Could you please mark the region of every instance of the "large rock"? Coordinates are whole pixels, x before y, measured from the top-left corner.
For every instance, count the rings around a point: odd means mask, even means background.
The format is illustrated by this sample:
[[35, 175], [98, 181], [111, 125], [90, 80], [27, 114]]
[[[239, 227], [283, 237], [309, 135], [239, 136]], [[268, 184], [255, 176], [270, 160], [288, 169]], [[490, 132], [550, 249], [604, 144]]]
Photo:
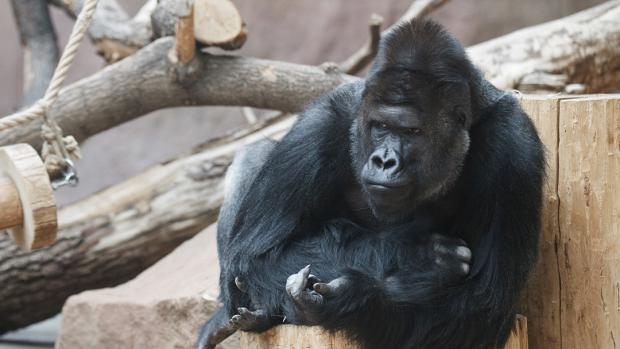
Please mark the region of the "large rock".
[[[117, 287], [84, 292], [69, 298], [63, 309], [63, 319], [59, 338], [56, 345], [56, 349], [102, 349], [147, 348], [152, 349], [193, 348], [200, 326], [217, 308], [219, 266], [216, 253], [215, 230], [212, 226], [186, 242], [169, 255], [131, 281]], [[239, 348], [238, 338], [234, 337], [225, 342], [221, 348]]]

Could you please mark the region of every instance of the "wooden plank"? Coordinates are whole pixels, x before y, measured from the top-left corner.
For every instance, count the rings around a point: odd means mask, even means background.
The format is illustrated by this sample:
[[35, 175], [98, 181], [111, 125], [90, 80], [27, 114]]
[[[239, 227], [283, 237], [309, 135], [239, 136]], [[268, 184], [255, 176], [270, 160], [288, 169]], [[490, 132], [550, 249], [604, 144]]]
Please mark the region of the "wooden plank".
[[620, 96], [597, 96], [588, 98], [560, 101], [559, 169], [560, 229], [560, 254], [562, 348], [617, 348], [620, 344]]
[[[290, 325], [280, 325], [260, 334], [248, 332], [241, 332], [240, 345], [240, 349], [358, 349], [361, 347], [350, 341], [340, 333], [332, 334], [316, 326], [311, 327]], [[510, 338], [504, 349], [527, 349], [527, 322], [526, 318], [518, 315], [516, 323]]]
[[558, 216], [559, 204], [557, 192], [557, 177], [558, 165], [557, 160], [559, 100], [558, 96], [525, 96], [521, 101], [523, 107], [536, 126], [540, 137], [546, 149], [547, 169], [547, 179], [544, 187], [543, 204], [542, 227], [538, 262], [532, 273], [523, 298], [522, 305], [523, 310], [528, 319], [529, 329], [528, 337], [531, 348], [552, 349], [561, 347], [560, 304], [560, 285], [558, 257], [558, 246], [560, 239]]

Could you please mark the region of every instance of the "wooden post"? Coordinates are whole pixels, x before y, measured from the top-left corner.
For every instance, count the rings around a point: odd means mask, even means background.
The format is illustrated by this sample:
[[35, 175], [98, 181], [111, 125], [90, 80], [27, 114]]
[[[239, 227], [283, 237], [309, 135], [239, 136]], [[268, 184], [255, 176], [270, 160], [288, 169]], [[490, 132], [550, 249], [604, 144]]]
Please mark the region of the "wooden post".
[[548, 349], [560, 348], [561, 337], [560, 318], [560, 284], [558, 247], [559, 239], [559, 223], [558, 219], [559, 201], [557, 193], [558, 159], [558, 124], [560, 99], [564, 96], [524, 96], [521, 102], [524, 109], [528, 114], [536, 126], [540, 137], [545, 146], [547, 162], [547, 176], [543, 194], [543, 210], [538, 264], [533, 271], [525, 292], [521, 311], [527, 316], [529, 327], [528, 333], [529, 343], [532, 348]]
[[620, 95], [600, 95], [560, 101], [558, 157], [558, 194], [560, 201], [558, 214], [559, 230], [558, 252], [559, 258], [560, 300], [561, 348], [615, 348], [620, 346]]
[[44, 165], [36, 151], [31, 146], [24, 144], [19, 144], [0, 148], [0, 229], [9, 229], [14, 240], [20, 247], [27, 251], [47, 246], [55, 241], [57, 228], [56, 206], [50, 181]]
[[[260, 334], [248, 332], [241, 332], [240, 349], [359, 349], [360, 347], [346, 338], [341, 333], [331, 334], [317, 326], [312, 327], [288, 325], [279, 325], [270, 330]], [[518, 315], [516, 323], [510, 338], [504, 349], [527, 349], [527, 323], [526, 318]]]

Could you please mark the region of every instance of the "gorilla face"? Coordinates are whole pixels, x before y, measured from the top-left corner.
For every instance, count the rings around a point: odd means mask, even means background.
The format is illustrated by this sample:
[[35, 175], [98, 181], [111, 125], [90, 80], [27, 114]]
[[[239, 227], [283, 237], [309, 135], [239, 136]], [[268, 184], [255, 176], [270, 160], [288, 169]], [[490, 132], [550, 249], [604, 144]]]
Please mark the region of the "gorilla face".
[[366, 195], [367, 201], [375, 216], [382, 221], [393, 222], [406, 219], [419, 204], [437, 197], [450, 189], [460, 174], [469, 148], [469, 129], [471, 122], [471, 111], [468, 85], [457, 81], [439, 82], [422, 73], [392, 70], [377, 73], [367, 80], [358, 118], [353, 130], [354, 158], [358, 179]]

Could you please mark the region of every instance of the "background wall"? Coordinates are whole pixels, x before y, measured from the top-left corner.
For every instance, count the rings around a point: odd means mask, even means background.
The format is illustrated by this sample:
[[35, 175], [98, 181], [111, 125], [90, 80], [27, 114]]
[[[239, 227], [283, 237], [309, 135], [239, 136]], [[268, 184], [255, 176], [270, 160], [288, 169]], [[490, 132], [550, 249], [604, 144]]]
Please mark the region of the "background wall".
[[[248, 26], [249, 32], [248, 41], [242, 50], [233, 53], [307, 64], [318, 64], [328, 61], [341, 61], [367, 41], [367, 22], [372, 12], [382, 15], [386, 26], [396, 20], [410, 4], [410, 0], [340, 0], [235, 0]], [[155, 163], [171, 158], [214, 136], [243, 125], [245, 121], [240, 108], [212, 107], [192, 107], [159, 111], [93, 137], [83, 144], [84, 159], [78, 164], [81, 180], [80, 186], [74, 189], [66, 188], [57, 193], [61, 204], [70, 202], [115, 183]], [[443, 24], [467, 45], [490, 39], [523, 27], [562, 17], [602, 2], [602, 0], [552, 0], [548, 1], [530, 0], [453, 0], [431, 16]], [[0, 5], [0, 41], [5, 50], [0, 61], [0, 115], [7, 115], [20, 107], [22, 79], [22, 55], [18, 36], [9, 2], [4, 0]], [[70, 74], [69, 83], [89, 75], [101, 68], [104, 64], [90, 44], [85, 41]], [[73, 23], [63, 12], [53, 9], [53, 17], [61, 45], [65, 44]], [[143, 2], [138, 0], [119, 1], [133, 14]]]

